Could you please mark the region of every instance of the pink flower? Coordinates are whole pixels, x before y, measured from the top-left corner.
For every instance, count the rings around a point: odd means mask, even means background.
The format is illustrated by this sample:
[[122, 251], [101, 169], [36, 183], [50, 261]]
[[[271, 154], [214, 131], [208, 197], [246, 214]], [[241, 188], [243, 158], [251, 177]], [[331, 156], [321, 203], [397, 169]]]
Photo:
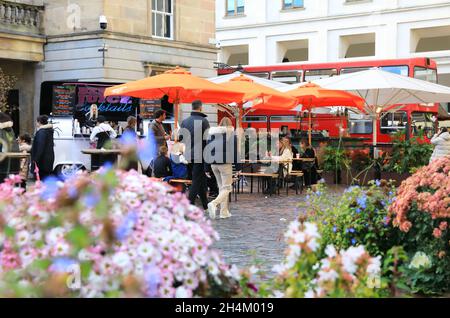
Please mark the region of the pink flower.
[[436, 238], [440, 238], [442, 235], [442, 233], [440, 229], [439, 228], [435, 228], [433, 231], [433, 236]]
[[448, 225], [447, 226], [447, 222], [443, 221], [445, 222], [441, 222], [439, 225], [439, 229], [442, 231], [446, 230]]

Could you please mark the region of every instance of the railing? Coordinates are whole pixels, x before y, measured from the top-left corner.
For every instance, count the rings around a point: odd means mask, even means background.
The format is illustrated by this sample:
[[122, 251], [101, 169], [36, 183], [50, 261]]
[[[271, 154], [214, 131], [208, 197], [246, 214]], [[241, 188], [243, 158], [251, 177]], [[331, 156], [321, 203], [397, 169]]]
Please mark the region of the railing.
[[13, 31], [23, 33], [42, 34], [42, 16], [44, 8], [43, 6], [28, 5], [11, 1], [0, 0], [0, 30]]

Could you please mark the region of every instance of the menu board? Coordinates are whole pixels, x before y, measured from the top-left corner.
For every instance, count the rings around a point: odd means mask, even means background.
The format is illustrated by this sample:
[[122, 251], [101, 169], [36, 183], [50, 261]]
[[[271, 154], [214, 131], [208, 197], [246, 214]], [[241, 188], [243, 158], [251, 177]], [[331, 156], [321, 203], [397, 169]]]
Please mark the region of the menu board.
[[141, 99], [140, 102], [140, 117], [144, 119], [152, 119], [155, 111], [159, 109], [161, 109], [161, 100], [155, 100]]
[[53, 116], [72, 116], [74, 108], [75, 100], [75, 95], [76, 85], [54, 85], [53, 88], [52, 111]]

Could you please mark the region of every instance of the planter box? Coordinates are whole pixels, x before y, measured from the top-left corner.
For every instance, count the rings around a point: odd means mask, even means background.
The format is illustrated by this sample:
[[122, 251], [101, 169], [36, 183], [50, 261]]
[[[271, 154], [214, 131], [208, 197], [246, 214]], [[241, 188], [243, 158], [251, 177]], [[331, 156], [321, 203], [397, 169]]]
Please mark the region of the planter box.
[[394, 180], [397, 187], [401, 185], [402, 182], [411, 176], [411, 174], [409, 173], [404, 173], [400, 174], [395, 172], [388, 172], [382, 171], [381, 176], [382, 174], [382, 179], [384, 179], [388, 181], [390, 180]]

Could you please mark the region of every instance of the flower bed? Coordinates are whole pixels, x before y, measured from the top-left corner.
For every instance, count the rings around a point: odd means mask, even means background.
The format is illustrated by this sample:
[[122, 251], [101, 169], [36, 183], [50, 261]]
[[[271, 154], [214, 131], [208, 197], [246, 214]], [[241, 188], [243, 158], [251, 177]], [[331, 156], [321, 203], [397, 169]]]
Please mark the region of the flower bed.
[[390, 208], [390, 212], [394, 226], [398, 227], [402, 233], [401, 242], [411, 258], [416, 259], [409, 268], [410, 284], [414, 291], [426, 293], [437, 293], [448, 292], [450, 288], [450, 231], [448, 227], [450, 223], [450, 157], [435, 160], [429, 165], [420, 169], [400, 186], [396, 199]]
[[165, 184], [148, 178], [135, 172], [125, 172], [110, 170], [104, 170], [96, 175], [80, 174], [63, 183], [51, 179], [43, 184], [32, 187], [25, 193], [14, 185], [18, 180], [11, 179], [0, 186], [0, 296], [127, 297], [160, 297], [231, 296], [238, 291], [232, 274], [237, 270], [231, 270], [211, 247], [218, 235], [203, 215], [202, 211], [190, 204], [184, 195], [172, 192], [172, 188]]

